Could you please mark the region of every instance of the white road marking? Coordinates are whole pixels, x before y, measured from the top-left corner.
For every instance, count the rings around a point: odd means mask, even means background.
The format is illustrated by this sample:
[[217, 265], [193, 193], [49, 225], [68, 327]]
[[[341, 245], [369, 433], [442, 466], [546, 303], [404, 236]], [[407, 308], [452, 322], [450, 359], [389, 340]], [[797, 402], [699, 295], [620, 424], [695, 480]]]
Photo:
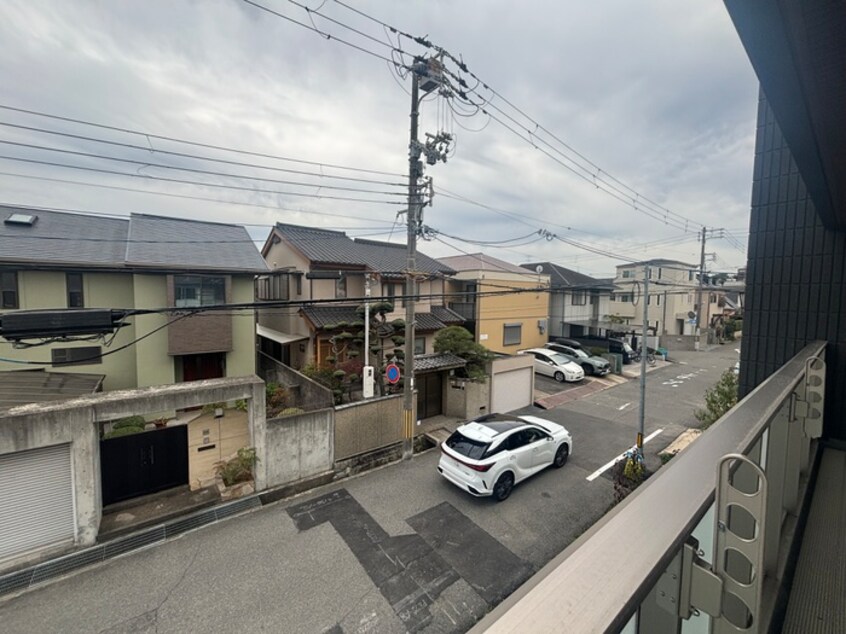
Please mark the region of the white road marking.
[[[589, 482], [594, 480], [619, 461], [625, 458], [627, 452], [624, 452], [616, 457], [585, 478]], [[643, 442], [645, 444], [659, 435], [663, 432], [663, 429], [657, 429], [646, 437]], [[635, 449], [637, 445], [632, 445], [631, 450]]]
[[623, 405], [617, 408], [617, 409], [621, 411], [625, 409], [631, 405], [631, 402], [628, 402]]

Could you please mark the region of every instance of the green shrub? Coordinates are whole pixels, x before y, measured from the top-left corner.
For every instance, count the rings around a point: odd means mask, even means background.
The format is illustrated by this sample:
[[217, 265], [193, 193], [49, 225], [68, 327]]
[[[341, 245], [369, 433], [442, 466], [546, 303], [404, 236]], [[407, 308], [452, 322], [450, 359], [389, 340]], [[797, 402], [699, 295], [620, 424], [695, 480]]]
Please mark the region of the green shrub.
[[126, 425], [118, 428], [114, 428], [111, 432], [105, 434], [104, 437], [106, 439], [113, 438], [130, 435], [146, 431], [144, 426], [136, 426]]
[[730, 369], [724, 372], [718, 381], [711, 389], [707, 390], [705, 395], [706, 409], [695, 411], [695, 417], [700, 421], [702, 430], [706, 429], [720, 418], [737, 403], [738, 395], [738, 376]]
[[120, 419], [112, 424], [112, 429], [115, 430], [128, 427], [132, 428], [139, 427], [143, 430], [146, 424], [144, 417], [137, 415]]
[[253, 470], [258, 461], [255, 448], [242, 448], [237, 451], [237, 455], [228, 460], [219, 462], [216, 466], [216, 472], [222, 479], [225, 486], [231, 486], [238, 483], [248, 481], [253, 479]]

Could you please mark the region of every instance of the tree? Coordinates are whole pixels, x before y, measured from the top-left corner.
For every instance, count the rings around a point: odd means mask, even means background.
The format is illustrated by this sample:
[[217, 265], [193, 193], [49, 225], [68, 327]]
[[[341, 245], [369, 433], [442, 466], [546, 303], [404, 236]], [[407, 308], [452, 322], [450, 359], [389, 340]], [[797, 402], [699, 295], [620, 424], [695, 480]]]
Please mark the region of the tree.
[[441, 330], [435, 335], [434, 350], [439, 353], [452, 353], [466, 360], [465, 372], [469, 378], [483, 378], [486, 374], [486, 364], [493, 358], [493, 354], [483, 346], [475, 342], [471, 333], [466, 329], [460, 326], [450, 326]]
[[[364, 326], [364, 315], [365, 309], [363, 304], [357, 307], [356, 313], [361, 316], [363, 327], [369, 327], [369, 342], [370, 350], [365, 352], [363, 356], [364, 365], [374, 365], [376, 390], [378, 395], [384, 395], [387, 391], [384, 379], [384, 372], [388, 363], [395, 362], [404, 369], [404, 352], [403, 347], [405, 343], [404, 335], [405, 321], [399, 318], [389, 322], [386, 316], [395, 310], [392, 302], [375, 302], [370, 305], [370, 322], [368, 326]], [[363, 348], [364, 336], [363, 328], [352, 341], [357, 345]], [[404, 378], [393, 389], [401, 389]], [[371, 355], [375, 356], [376, 363], [370, 364]], [[392, 345], [388, 346], [389, 341]]]
[[695, 412], [695, 417], [702, 423], [701, 427], [705, 429], [714, 423], [733, 407], [737, 403], [738, 395], [738, 377], [731, 369], [725, 371], [715, 385], [706, 392], [705, 396], [706, 406], [705, 410], [699, 410]]

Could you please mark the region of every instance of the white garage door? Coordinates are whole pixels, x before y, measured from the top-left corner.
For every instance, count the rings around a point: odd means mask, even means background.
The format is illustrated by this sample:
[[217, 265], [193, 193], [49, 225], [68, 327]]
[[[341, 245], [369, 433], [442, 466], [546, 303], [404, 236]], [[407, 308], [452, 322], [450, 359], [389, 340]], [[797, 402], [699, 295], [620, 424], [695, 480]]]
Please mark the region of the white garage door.
[[0, 455], [0, 560], [71, 539], [75, 537], [75, 522], [70, 453], [70, 445], [66, 444], [8, 454]]
[[492, 381], [491, 411], [503, 413], [531, 405], [533, 401], [532, 385], [533, 373], [533, 367], [517, 369], [495, 374]]

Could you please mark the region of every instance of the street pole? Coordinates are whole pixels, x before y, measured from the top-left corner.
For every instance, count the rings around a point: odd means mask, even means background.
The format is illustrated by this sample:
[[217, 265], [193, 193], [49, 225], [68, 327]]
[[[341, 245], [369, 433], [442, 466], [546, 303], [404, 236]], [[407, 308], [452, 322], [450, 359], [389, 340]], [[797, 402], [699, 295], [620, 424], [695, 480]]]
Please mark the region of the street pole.
[[644, 266], [643, 319], [641, 339], [641, 361], [639, 424], [636, 444], [638, 453], [641, 458], [643, 457], [643, 441], [645, 421], [646, 395], [646, 374], [648, 349], [647, 345], [648, 327], [648, 314], [649, 280], [650, 268], [648, 262]]
[[699, 351], [701, 347], [702, 292], [703, 288], [705, 265], [705, 255], [706, 233], [707, 229], [703, 225], [701, 239], [701, 248], [700, 265], [699, 280], [697, 298], [696, 324], [695, 335], [695, 350]]
[[370, 339], [369, 335], [370, 325], [370, 308], [371, 286], [371, 279], [369, 273], [365, 273], [364, 279], [365, 283], [364, 324], [364, 351], [365, 356], [364, 360], [362, 392], [365, 399], [374, 397], [374, 369], [370, 362]]
[[421, 152], [418, 140], [419, 95], [419, 75], [412, 69], [411, 113], [410, 118], [409, 170], [407, 225], [407, 260], [405, 300], [406, 313], [405, 324], [405, 353], [403, 393], [403, 460], [411, 460], [413, 453], [413, 443], [415, 418], [414, 413], [414, 339], [415, 302], [416, 282], [415, 278], [416, 262], [416, 244], [419, 220], [418, 193], [418, 180], [422, 170], [420, 159]]

